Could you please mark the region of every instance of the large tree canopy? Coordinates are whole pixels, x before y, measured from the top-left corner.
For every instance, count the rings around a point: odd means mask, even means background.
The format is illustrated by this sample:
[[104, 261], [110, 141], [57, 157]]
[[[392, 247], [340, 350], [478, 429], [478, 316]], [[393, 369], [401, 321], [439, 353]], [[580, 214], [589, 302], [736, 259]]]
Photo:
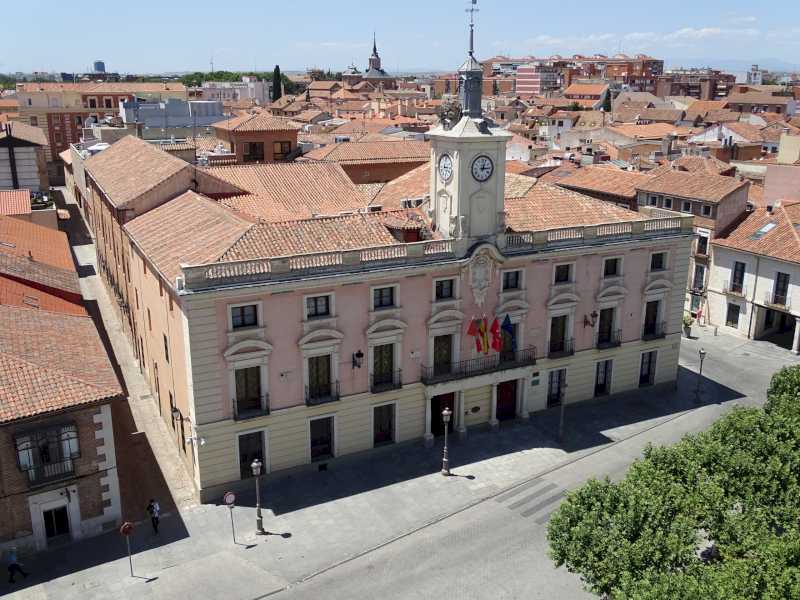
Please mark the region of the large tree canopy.
[[715, 600], [781, 600], [800, 597], [800, 367], [789, 367], [773, 375], [765, 409], [738, 408], [716, 422], [708, 431], [688, 437], [673, 447], [649, 447], [620, 483], [593, 479], [567, 497], [551, 519], [548, 527], [551, 555], [557, 565], [580, 574], [589, 590], [619, 599], [671, 600], [679, 598], [701, 598]]

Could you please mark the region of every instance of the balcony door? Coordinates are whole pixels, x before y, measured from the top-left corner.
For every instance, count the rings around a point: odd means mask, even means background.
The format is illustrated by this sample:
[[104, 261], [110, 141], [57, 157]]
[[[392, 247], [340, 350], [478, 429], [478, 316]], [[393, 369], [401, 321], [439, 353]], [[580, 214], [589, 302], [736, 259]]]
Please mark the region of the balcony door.
[[501, 329], [501, 336], [502, 346], [500, 354], [500, 358], [501, 362], [513, 362], [515, 359], [515, 353], [517, 344], [518, 324], [512, 324], [512, 331], [510, 332], [505, 329]]
[[660, 301], [657, 300], [647, 302], [645, 310], [644, 329], [644, 335], [655, 335], [657, 331], [659, 308]]
[[785, 305], [787, 299], [789, 283], [789, 274], [778, 272], [776, 276], [773, 303], [780, 305]]
[[373, 386], [379, 388], [387, 386], [391, 386], [394, 382], [394, 344], [389, 344], [377, 345], [373, 349]]
[[614, 308], [605, 308], [600, 310], [598, 326], [598, 345], [609, 344], [612, 342], [613, 329], [614, 323]]
[[310, 421], [310, 453], [312, 462], [328, 459], [334, 457], [334, 416], [319, 418]]
[[496, 417], [499, 421], [510, 420], [516, 418], [517, 392], [517, 380], [512, 380], [498, 384], [497, 389], [497, 402]]
[[567, 315], [563, 315], [551, 318], [550, 339], [550, 352], [564, 352], [566, 348]]
[[595, 380], [594, 397], [608, 395], [610, 392], [611, 377], [612, 369], [612, 360], [607, 360], [596, 363], [596, 376]]
[[260, 411], [262, 407], [261, 392], [261, 368], [257, 366], [235, 369], [235, 378], [236, 396], [235, 400], [236, 415], [239, 416]]
[[655, 375], [657, 352], [655, 351], [642, 353], [641, 360], [640, 369], [639, 386], [641, 387], [653, 385], [655, 379]]
[[438, 375], [451, 373], [453, 344], [453, 335], [442, 335], [434, 337], [433, 348], [433, 358], [434, 374]]
[[308, 358], [308, 372], [309, 398], [313, 399], [328, 398], [331, 394], [331, 355], [323, 355]]
[[734, 266], [732, 279], [731, 292], [742, 293], [743, 289], [744, 278], [745, 272], [745, 263], [737, 261]]
[[253, 477], [251, 464], [257, 459], [262, 462], [262, 474], [266, 471], [264, 434], [263, 430], [239, 435], [238, 439], [240, 474], [241, 479], [247, 479]]

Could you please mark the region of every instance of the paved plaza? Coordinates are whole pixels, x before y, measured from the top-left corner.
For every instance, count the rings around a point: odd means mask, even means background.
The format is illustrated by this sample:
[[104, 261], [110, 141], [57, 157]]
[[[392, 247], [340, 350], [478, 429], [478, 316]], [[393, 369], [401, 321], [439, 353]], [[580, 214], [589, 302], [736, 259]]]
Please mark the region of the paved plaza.
[[[545, 529], [549, 516], [566, 493], [592, 476], [620, 477], [648, 443], [672, 444], [685, 434], [703, 430], [733, 406], [762, 404], [770, 375], [781, 366], [798, 362], [789, 352], [767, 343], [740, 339], [695, 327], [697, 338], [682, 341], [678, 388], [644, 392], [566, 407], [564, 441], [558, 442], [559, 410], [532, 415], [530, 420], [502, 424], [499, 430], [472, 429], [465, 440], [452, 440], [450, 455], [454, 478], [440, 475], [441, 442], [427, 450], [421, 440], [335, 461], [323, 472], [308, 470], [264, 482], [262, 499], [268, 536], [255, 537], [254, 492], [240, 494], [232, 514], [237, 537], [233, 540], [230, 509], [220, 504], [197, 505], [191, 498], [188, 480], [179, 467], [177, 452], [140, 376], [125, 338], [94, 270], [92, 246], [83, 239], [74, 249], [82, 268], [84, 292], [96, 305], [131, 398], [128, 419], [119, 434], [139, 440], [134, 474], [123, 487], [124, 518], [143, 521], [142, 497], [156, 493], [169, 508], [157, 536], [146, 522], [139, 522], [132, 539], [134, 577], [130, 575], [124, 540], [115, 532], [22, 560], [32, 576], [12, 587], [2, 580], [0, 592], [16, 599], [172, 598], [199, 593], [208, 598], [251, 599], [267, 597], [328, 598], [587, 598], [578, 577], [553, 566], [546, 553]], [[699, 348], [707, 350], [702, 380], [697, 376]], [[120, 479], [128, 478], [125, 461], [120, 457]]]

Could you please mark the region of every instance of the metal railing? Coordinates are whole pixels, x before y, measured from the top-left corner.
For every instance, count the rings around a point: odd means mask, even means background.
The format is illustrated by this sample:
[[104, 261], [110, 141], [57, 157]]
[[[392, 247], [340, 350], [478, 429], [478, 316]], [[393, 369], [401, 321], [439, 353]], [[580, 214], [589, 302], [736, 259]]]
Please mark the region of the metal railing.
[[605, 349], [621, 346], [621, 329], [617, 329], [607, 332], [598, 334], [596, 341], [596, 349]]
[[574, 338], [565, 338], [558, 340], [551, 340], [549, 344], [548, 353], [548, 358], [554, 359], [572, 355], [575, 353], [574, 342]]
[[528, 348], [511, 352], [502, 352], [483, 357], [450, 363], [441, 363], [430, 366], [423, 366], [421, 370], [421, 379], [424, 384], [429, 384], [471, 377], [498, 371], [536, 364], [536, 347], [528, 347]]
[[642, 339], [646, 341], [648, 340], [652, 340], [666, 337], [666, 322], [655, 322], [653, 323], [645, 323], [642, 332]]
[[269, 415], [269, 395], [263, 395], [256, 399], [232, 399], [232, 412], [234, 420], [240, 421]]
[[394, 389], [398, 389], [402, 387], [402, 369], [399, 369], [383, 373], [381, 372], [375, 372], [371, 375], [370, 388], [372, 393], [378, 393]]
[[340, 389], [339, 382], [335, 381], [325, 385], [305, 386], [305, 398], [307, 406], [314, 406], [328, 403], [338, 401], [340, 397]]
[[51, 462], [44, 464], [37, 464], [25, 469], [29, 482], [30, 486], [34, 486], [70, 477], [74, 474], [74, 461], [70, 457], [59, 461]]
[[746, 296], [747, 290], [745, 286], [740, 282], [733, 282], [725, 281], [723, 285], [723, 293], [727, 295]]
[[784, 292], [780, 293], [771, 291], [765, 292], [764, 302], [765, 304], [785, 309], [789, 309], [789, 301], [788, 292]]

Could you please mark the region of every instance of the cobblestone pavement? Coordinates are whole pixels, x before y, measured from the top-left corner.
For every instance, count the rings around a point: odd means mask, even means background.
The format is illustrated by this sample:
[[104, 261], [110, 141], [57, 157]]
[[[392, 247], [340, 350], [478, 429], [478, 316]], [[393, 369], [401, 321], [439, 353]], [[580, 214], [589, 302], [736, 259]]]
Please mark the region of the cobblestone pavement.
[[[174, 448], [140, 377], [131, 352], [99, 283], [90, 276], [81, 281], [88, 296], [95, 298], [129, 390], [131, 418], [144, 433], [153, 455], [163, 466], [163, 480], [178, 509], [164, 519], [158, 536], [142, 523], [132, 537], [134, 577], [130, 575], [124, 541], [114, 532], [50, 552], [23, 559], [32, 576], [13, 589], [2, 581], [0, 591], [23, 599], [168, 598], [199, 592], [210, 598], [253, 599], [272, 594], [306, 598], [358, 598], [382, 595], [393, 598], [587, 598], [576, 576], [554, 568], [546, 555], [545, 526], [566, 491], [597, 475], [621, 476], [647, 443], [672, 444], [686, 433], [703, 430], [734, 404], [761, 404], [770, 375], [782, 365], [799, 362], [789, 352], [766, 343], [744, 340], [699, 329], [697, 339], [683, 340], [678, 389], [633, 394], [568, 407], [565, 412], [565, 440], [557, 442], [559, 410], [535, 414], [529, 421], [504, 423], [497, 432], [472, 429], [465, 440], [453, 440], [450, 455], [455, 478], [439, 475], [441, 444], [427, 450], [421, 443], [404, 444], [332, 462], [326, 472], [306, 471], [265, 483], [262, 496], [267, 537], [255, 537], [254, 494], [241, 493], [233, 513], [219, 504], [194, 505]], [[91, 263], [91, 247], [75, 248], [81, 265]], [[708, 351], [701, 381], [697, 374], [699, 347]], [[694, 403], [699, 380], [699, 403]], [[231, 518], [237, 533], [233, 540]]]

